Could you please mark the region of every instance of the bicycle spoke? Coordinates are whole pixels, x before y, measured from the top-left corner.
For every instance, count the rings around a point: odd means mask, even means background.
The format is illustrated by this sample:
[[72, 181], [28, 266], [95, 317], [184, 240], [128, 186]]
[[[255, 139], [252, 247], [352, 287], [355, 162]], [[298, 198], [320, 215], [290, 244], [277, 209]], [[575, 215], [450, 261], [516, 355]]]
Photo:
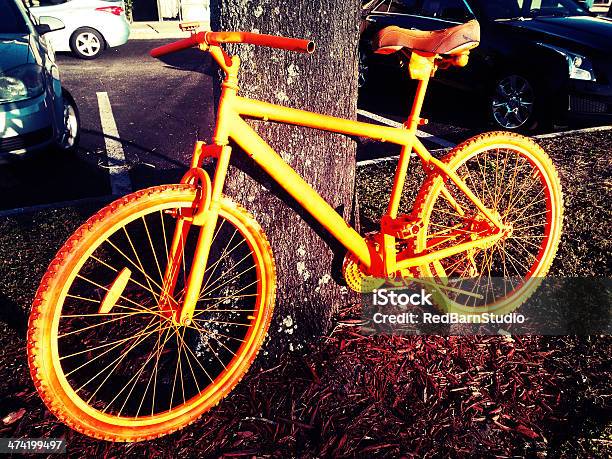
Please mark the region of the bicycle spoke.
[[[200, 333], [204, 333], [208, 335], [208, 336], [216, 341], [228, 351], [233, 355], [236, 356], [236, 354], [220, 340], [215, 336], [215, 334], [203, 328], [200, 328], [198, 324], [194, 321], [193, 325]], [[217, 332], [216, 334], [221, 336], [225, 336], [226, 335], [222, 335]]]
[[[253, 286], [259, 283], [259, 280], [255, 280], [249, 284], [243, 287], [242, 287], [237, 291], [236, 291], [234, 295], [231, 295], [223, 297], [206, 297], [202, 296], [197, 300], [200, 301], [208, 301], [217, 300], [215, 304], [211, 305], [213, 306], [220, 303], [220, 302], [225, 299], [238, 298], [246, 295], [236, 295]], [[257, 294], [253, 295], [257, 296]]]
[[257, 266], [253, 265], [248, 268], [229, 279], [224, 282], [224, 283], [207, 292], [203, 292], [209, 294], [223, 287], [235, 279], [256, 268], [256, 267]]
[[123, 403], [119, 409], [117, 416], [121, 416], [121, 413], [125, 407], [125, 405], [129, 399], [136, 386], [136, 383], [138, 383], [138, 379], [146, 367], [149, 362], [153, 357], [153, 349], [149, 354], [145, 362], [142, 366], [139, 371], [134, 374], [115, 396], [102, 411], [103, 413], [110, 408], [128, 386], [134, 381], [134, 385], [133, 385]]
[[[129, 235], [125, 226], [122, 227], [123, 231], [135, 256], [139, 266], [141, 272], [145, 274], [145, 280], [149, 287], [149, 291], [153, 293], [154, 297], [154, 301], [159, 301], [159, 295], [156, 296], [152, 289], [151, 282], [149, 281], [150, 277], [145, 271], [137, 251], [135, 248], [130, 236]], [[155, 282], [155, 284], [159, 289], [161, 294], [161, 286]]]
[[[95, 375], [77, 389], [74, 391], [77, 393], [81, 391], [85, 387], [99, 376], [115, 363], [115, 366], [111, 370], [106, 377], [98, 387], [95, 392], [91, 395], [87, 401], [89, 404], [93, 398], [110, 377], [115, 370], [123, 361], [133, 349], [134, 349], [150, 335], [145, 336], [141, 336], [136, 339], [124, 353], [101, 370]], [[159, 329], [161, 330], [164, 328], [160, 324]]]
[[156, 283], [153, 279], [151, 279], [149, 275], [132, 260], [120, 249], [109, 239], [105, 239], [107, 240], [103, 241], [107, 243], [112, 247], [121, 255], [136, 269], [146, 278], [154, 284], [160, 291], [160, 292], [163, 290], [161, 286]]
[[[145, 286], [137, 281], [131, 276], [130, 275], [129, 281], [130, 281], [147, 291], [154, 295], [154, 300], [159, 302], [159, 298], [155, 299], [155, 296], [159, 297], [159, 295], [148, 287]], [[105, 266], [114, 272], [119, 273], [119, 270], [115, 268], [103, 261], [99, 259], [93, 255], [91, 255], [91, 258], [96, 261]]]
[[[117, 343], [110, 348], [95, 357], [88, 360], [84, 363], [78, 367], [72, 370], [65, 374], [66, 377], [90, 364], [94, 362], [104, 355], [115, 349], [125, 342], [132, 340], [139, 337], [147, 337], [153, 333], [157, 332], [157, 329], [150, 331], [146, 331], [152, 324], [155, 319], [152, 319], [146, 327], [144, 331], [135, 336], [131, 336], [122, 340], [114, 341]], [[94, 349], [98, 349], [104, 346], [99, 346]], [[88, 350], [84, 352], [90, 352], [92, 349], [88, 349]], [[72, 356], [77, 355], [76, 353]]]
[[[132, 336], [118, 340], [112, 341], [109, 343], [107, 343], [97, 346], [83, 350], [67, 355], [60, 357], [60, 360], [62, 360], [87, 353], [96, 350], [106, 347], [111, 346], [116, 343], [122, 343], [133, 339], [135, 337]], [[154, 317], [150, 323], [154, 320], [156, 319]]]
[[237, 230], [234, 230], [234, 232], [222, 251], [221, 255], [217, 261], [205, 270], [205, 274], [211, 269], [213, 269], [209, 277], [202, 288], [200, 294], [207, 289], [208, 283], [213, 276], [216, 271], [216, 267], [225, 257], [227, 253], [228, 248], [237, 233]]
[[163, 276], [159, 262], [157, 256], [148, 226], [144, 217], [145, 216], [141, 216], [141, 219], [145, 228], [147, 235], [147, 239], [148, 239], [152, 254], [153, 254], [156, 266], [158, 270], [158, 273], [160, 277], [160, 283], [163, 284]]
[[152, 350], [149, 354], [147, 358], [141, 368], [123, 387], [105, 408], [102, 412], [105, 412], [119, 397], [128, 386], [134, 381], [134, 383], [122, 405], [117, 414], [117, 416], [120, 416], [136, 385], [142, 373], [151, 359], [153, 358], [154, 350]]
[[[153, 381], [153, 374], [157, 375], [157, 371], [161, 354], [167, 341], [169, 338], [171, 328], [168, 328], [165, 333], [164, 338], [164, 342], [160, 345], [161, 339], [161, 333], [158, 332], [158, 336], [156, 344], [156, 354], [155, 356], [156, 360], [152, 371], [150, 376], [142, 398], [140, 403], [136, 412], [135, 418], [138, 418], [141, 409], [147, 394], [152, 381]], [[152, 404], [152, 411], [151, 415], [153, 415], [155, 399], [155, 393], [153, 393]]]
[[[166, 257], [166, 266], [170, 265], [169, 264], [169, 259], [168, 244], [167, 237], [163, 215], [163, 212], [160, 210], [159, 212], [162, 229], [162, 233], [164, 242], [164, 246]], [[162, 284], [163, 282], [163, 275], [162, 277]]]

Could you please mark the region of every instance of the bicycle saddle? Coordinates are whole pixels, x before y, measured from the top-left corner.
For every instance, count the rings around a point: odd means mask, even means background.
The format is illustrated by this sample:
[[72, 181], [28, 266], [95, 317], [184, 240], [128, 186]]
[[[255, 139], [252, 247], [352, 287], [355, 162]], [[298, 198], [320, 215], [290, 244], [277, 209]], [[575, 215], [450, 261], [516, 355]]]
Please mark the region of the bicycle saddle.
[[373, 42], [374, 51], [379, 54], [391, 54], [404, 48], [434, 54], [457, 55], [476, 47], [480, 41], [480, 25], [475, 19], [463, 24], [442, 30], [430, 31], [411, 30], [393, 26], [386, 27], [378, 33]]

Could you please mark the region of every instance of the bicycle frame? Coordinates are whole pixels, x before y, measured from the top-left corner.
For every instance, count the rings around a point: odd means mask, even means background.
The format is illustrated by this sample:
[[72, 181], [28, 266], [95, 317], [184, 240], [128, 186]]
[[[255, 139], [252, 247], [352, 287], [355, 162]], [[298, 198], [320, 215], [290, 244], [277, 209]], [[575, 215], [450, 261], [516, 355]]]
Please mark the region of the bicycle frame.
[[[220, 47], [201, 45], [202, 49], [210, 52], [215, 60], [226, 73], [219, 105], [213, 150], [197, 144], [191, 168], [199, 168], [203, 159], [213, 151], [218, 160], [205, 221], [201, 229], [179, 321], [183, 323], [189, 319], [199, 295], [199, 289], [205, 273], [209, 248], [211, 244], [231, 155], [231, 149], [228, 145], [231, 139], [263, 169], [373, 274], [380, 277], [425, 264], [494, 242], [501, 237], [503, 226], [497, 218], [450, 168], [431, 154], [415, 135], [421, 121], [420, 114], [430, 75], [435, 69], [435, 56], [417, 55], [411, 66], [419, 66], [423, 77], [419, 81], [413, 107], [404, 129], [382, 126], [299, 110], [237, 96], [240, 61], [237, 56], [230, 57]], [[396, 219], [411, 153], [413, 149], [421, 160], [426, 173], [436, 173], [453, 182], [499, 231], [487, 236], [423, 254], [397, 257], [395, 236], [383, 233], [382, 251], [379, 251], [353, 228], [290, 166], [241, 118], [248, 117], [294, 125], [393, 143], [402, 147], [385, 219]], [[459, 206], [444, 187], [442, 192], [452, 205]], [[182, 224], [174, 236], [178, 246], [177, 234], [183, 234]], [[167, 273], [176, 268], [169, 266]]]

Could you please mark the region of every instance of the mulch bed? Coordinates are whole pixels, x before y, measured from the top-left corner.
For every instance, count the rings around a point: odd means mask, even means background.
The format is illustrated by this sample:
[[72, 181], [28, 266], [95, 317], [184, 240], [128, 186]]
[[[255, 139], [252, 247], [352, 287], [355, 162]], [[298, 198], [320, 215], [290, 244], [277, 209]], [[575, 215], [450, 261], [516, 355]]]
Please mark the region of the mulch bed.
[[[3, 236], [0, 245], [0, 303], [13, 308], [14, 314], [1, 313], [0, 334], [0, 437], [65, 437], [71, 456], [137, 457], [146, 456], [173, 457], [398, 457], [478, 456], [581, 457], [604, 457], [612, 455], [612, 387], [609, 364], [612, 353], [611, 337], [467, 336], [363, 336], [353, 322], [360, 312], [349, 308], [341, 312], [334, 333], [309, 346], [305, 352], [286, 354], [274, 368], [248, 374], [238, 388], [221, 404], [189, 428], [155, 441], [124, 445], [95, 441], [76, 433], [57, 421], [43, 406], [30, 381], [26, 364], [21, 313], [14, 304], [29, 304], [37, 279], [57, 246], [47, 241], [50, 230], [60, 239], [71, 230], [87, 212], [67, 216], [54, 210], [28, 221], [28, 233], [19, 218], [0, 221]], [[565, 233], [552, 274], [567, 276], [610, 276], [610, 158], [612, 132], [541, 141], [559, 168], [566, 196]], [[380, 179], [386, 164], [359, 170], [358, 176], [364, 227], [380, 210], [375, 203], [383, 202], [389, 183]]]

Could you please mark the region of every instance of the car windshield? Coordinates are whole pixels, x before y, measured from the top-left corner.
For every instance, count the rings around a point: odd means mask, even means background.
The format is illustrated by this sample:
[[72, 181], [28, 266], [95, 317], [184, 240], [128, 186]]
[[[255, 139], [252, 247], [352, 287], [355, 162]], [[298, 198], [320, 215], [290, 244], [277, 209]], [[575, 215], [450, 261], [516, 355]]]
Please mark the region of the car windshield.
[[0, 34], [25, 34], [29, 33], [29, 29], [21, 12], [15, 3], [15, 0], [0, 0], [0, 11], [2, 12], [0, 15]]
[[509, 19], [522, 18], [549, 17], [562, 17], [584, 15], [589, 14], [587, 10], [581, 7], [574, 0], [477, 0], [475, 3], [477, 8], [483, 15], [489, 19]]

